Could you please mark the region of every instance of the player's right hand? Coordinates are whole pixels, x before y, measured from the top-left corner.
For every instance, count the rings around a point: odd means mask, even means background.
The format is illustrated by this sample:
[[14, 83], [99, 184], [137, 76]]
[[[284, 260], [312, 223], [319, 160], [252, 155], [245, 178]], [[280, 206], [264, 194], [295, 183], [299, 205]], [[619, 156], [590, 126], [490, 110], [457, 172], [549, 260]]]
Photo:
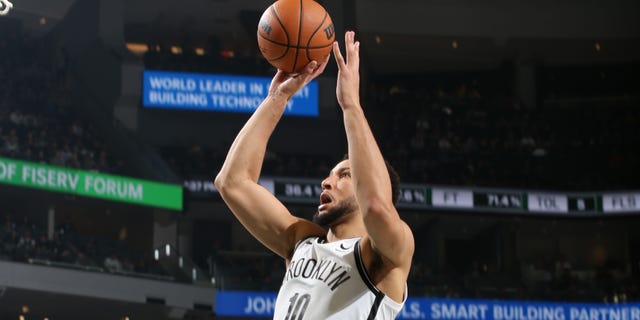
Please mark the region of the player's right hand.
[[329, 54], [326, 59], [321, 64], [316, 61], [310, 61], [301, 73], [288, 73], [282, 70], [278, 70], [271, 83], [269, 90], [269, 95], [285, 97], [287, 101], [298, 91], [311, 81], [320, 75], [324, 70], [329, 60]]

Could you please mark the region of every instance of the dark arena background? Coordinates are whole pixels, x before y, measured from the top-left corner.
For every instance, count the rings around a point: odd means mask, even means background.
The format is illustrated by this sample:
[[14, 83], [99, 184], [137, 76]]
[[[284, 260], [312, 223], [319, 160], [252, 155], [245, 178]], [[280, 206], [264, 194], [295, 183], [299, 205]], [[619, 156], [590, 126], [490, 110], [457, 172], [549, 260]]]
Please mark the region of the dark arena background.
[[[638, 0], [430, 0], [320, 0], [331, 15], [341, 44], [345, 30], [355, 30], [362, 44], [361, 93], [364, 109], [383, 153], [401, 174], [402, 192], [398, 210], [415, 234], [416, 250], [408, 285], [410, 297], [397, 319], [602, 320], [640, 320], [640, 6]], [[260, 55], [255, 37], [258, 19], [270, 0], [0, 0], [0, 93], [0, 320], [125, 319], [269, 319], [284, 272], [284, 263], [247, 233], [223, 203], [212, 183], [233, 138], [264, 95], [274, 71]], [[260, 182], [299, 216], [310, 218], [319, 202], [320, 181], [347, 150], [342, 119], [335, 97], [336, 67], [332, 60], [324, 75], [294, 98], [271, 140]]]

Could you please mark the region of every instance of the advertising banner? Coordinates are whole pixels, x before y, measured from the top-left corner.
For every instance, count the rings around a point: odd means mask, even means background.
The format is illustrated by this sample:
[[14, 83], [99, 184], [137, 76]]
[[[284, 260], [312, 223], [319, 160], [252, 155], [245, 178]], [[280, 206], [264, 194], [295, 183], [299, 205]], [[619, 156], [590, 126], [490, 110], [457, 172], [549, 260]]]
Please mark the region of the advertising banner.
[[182, 186], [112, 175], [29, 162], [0, 157], [0, 183], [24, 187], [33, 188], [97, 198], [114, 201], [178, 210], [182, 210], [183, 205]]
[[[610, 304], [584, 303], [565, 303], [518, 301], [449, 299], [418, 298], [409, 298], [396, 319], [459, 320], [640, 320], [640, 303]], [[220, 316], [229, 316], [265, 318], [271, 318], [274, 312], [276, 293], [268, 292], [219, 291], [216, 296], [216, 313]]]
[[[225, 112], [233, 112], [252, 113], [267, 95], [271, 81], [271, 77], [257, 77], [191, 73], [179, 72], [156, 71], [146, 70], [143, 75], [143, 106], [147, 108], [194, 110]], [[319, 111], [319, 104], [318, 83], [314, 80], [298, 92], [294, 96], [287, 104], [284, 115], [290, 115], [312, 117], [318, 117]]]

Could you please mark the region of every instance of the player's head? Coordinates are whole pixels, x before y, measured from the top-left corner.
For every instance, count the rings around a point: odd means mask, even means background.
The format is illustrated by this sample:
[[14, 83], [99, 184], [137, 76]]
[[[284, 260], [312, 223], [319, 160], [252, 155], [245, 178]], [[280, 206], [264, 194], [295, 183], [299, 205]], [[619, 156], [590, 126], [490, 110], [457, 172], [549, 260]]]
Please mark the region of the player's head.
[[[316, 213], [314, 214], [313, 221], [318, 224], [324, 226], [331, 226], [339, 223], [348, 216], [358, 210], [358, 206], [353, 189], [351, 178], [351, 170], [349, 160], [347, 154], [332, 170], [327, 177], [321, 183], [323, 191], [320, 198], [320, 204]], [[386, 166], [391, 182], [392, 200], [395, 205], [398, 201], [400, 193], [399, 186], [400, 180], [398, 174], [389, 163], [385, 161]]]

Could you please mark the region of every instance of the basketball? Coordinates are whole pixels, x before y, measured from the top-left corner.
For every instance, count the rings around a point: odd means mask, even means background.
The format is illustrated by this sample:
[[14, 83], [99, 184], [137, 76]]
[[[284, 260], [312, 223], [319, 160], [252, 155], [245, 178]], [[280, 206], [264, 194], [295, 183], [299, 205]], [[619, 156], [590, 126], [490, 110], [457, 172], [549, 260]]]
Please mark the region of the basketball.
[[299, 73], [310, 61], [315, 60], [321, 63], [330, 53], [334, 40], [335, 30], [330, 16], [323, 6], [313, 0], [278, 0], [265, 10], [259, 21], [257, 35], [259, 49], [266, 60], [276, 68], [291, 73]]

